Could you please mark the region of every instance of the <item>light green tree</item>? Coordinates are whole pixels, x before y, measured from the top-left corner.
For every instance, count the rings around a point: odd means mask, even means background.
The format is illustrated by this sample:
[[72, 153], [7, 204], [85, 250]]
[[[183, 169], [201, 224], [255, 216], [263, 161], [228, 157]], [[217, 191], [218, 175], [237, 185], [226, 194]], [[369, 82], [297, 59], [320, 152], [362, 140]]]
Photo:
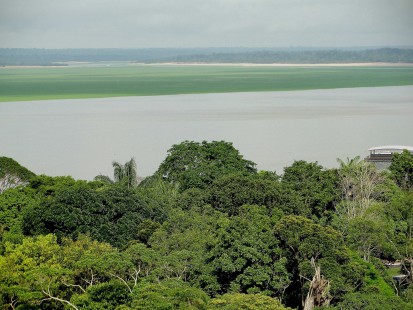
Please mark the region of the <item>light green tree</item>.
[[60, 247], [57, 243], [57, 238], [53, 235], [46, 235], [32, 238], [25, 238], [22, 244], [5, 243], [5, 251], [4, 255], [0, 256], [0, 296], [6, 302], [6, 306], [12, 309], [19, 305], [34, 308], [41, 304], [44, 306], [50, 302], [56, 301], [65, 303], [76, 309], [77, 308], [61, 295], [60, 286], [71, 278], [71, 271], [63, 266], [63, 258], [61, 254]]
[[359, 156], [352, 159], [347, 158], [347, 161], [337, 159], [340, 164], [338, 171], [339, 177], [339, 185], [341, 190], [342, 196], [341, 208], [344, 216], [350, 219], [363, 215], [367, 208], [377, 201], [380, 201], [391, 188], [391, 182], [385, 173], [379, 171], [370, 163], [360, 160]]
[[271, 297], [259, 294], [250, 294], [230, 293], [215, 298], [210, 301], [207, 308], [209, 310], [219, 309], [224, 310], [236, 310], [240, 309], [257, 310], [287, 310], [292, 308], [284, 307], [280, 301]]
[[391, 240], [394, 234], [394, 223], [387, 218], [385, 215], [382, 204], [375, 204], [368, 209], [363, 216], [359, 216], [349, 220], [348, 225], [345, 231], [345, 237], [348, 245], [362, 256], [365, 261], [370, 261], [372, 257], [388, 257], [393, 254], [395, 257], [395, 246], [388, 240]]
[[154, 283], [143, 281], [134, 289], [132, 296], [133, 300], [131, 304], [131, 309], [149, 309], [153, 310], [180, 309], [192, 310], [199, 309], [206, 309], [206, 305], [209, 299], [207, 294], [198, 288], [192, 287], [188, 284], [180, 280], [174, 279], [168, 279], [170, 280], [158, 281]]

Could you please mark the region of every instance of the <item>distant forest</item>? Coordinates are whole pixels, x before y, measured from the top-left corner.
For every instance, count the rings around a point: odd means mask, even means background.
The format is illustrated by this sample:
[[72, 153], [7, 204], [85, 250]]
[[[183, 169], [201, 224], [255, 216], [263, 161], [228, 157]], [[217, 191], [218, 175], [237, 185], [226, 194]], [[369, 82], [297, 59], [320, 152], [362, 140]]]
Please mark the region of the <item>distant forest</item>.
[[280, 49], [230, 48], [156, 48], [134, 49], [37, 49], [3, 48], [0, 51], [0, 66], [15, 65], [64, 65], [68, 62], [89, 62], [122, 61], [148, 63], [171, 62], [228, 63], [260, 63], [267, 64], [271, 63], [294, 64], [339, 63], [363, 63], [372, 62], [395, 63], [413, 63], [413, 48], [389, 48], [363, 49], [325, 49], [321, 50], [309, 48]]

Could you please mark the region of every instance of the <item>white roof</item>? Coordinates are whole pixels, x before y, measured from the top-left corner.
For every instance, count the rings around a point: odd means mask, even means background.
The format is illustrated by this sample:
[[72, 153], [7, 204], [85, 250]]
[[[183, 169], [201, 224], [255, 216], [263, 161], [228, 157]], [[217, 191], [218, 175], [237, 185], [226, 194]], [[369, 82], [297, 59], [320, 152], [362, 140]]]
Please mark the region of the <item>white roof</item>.
[[390, 146], [380, 146], [371, 148], [367, 151], [371, 151], [388, 150], [396, 150], [401, 152], [402, 151], [405, 149], [411, 152], [413, 152], [413, 147], [411, 146], [410, 146], [392, 145]]

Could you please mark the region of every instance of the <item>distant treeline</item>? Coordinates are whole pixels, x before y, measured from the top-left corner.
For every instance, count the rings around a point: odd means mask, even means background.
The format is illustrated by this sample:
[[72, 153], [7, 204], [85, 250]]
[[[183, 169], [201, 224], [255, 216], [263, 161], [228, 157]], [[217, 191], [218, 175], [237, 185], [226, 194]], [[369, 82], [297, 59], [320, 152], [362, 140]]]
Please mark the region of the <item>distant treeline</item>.
[[259, 51], [236, 53], [220, 53], [197, 55], [184, 55], [176, 57], [174, 60], [178, 62], [197, 62], [240, 63], [282, 63], [287, 64], [291, 63], [296, 64], [337, 63], [368, 63], [372, 62], [395, 63], [409, 63], [413, 62], [413, 49], [382, 48], [382, 49], [355, 51], [333, 50], [316, 50], [294, 51]]
[[413, 63], [413, 48], [382, 48], [359, 50], [361, 49], [325, 49], [321, 50], [309, 48], [280, 49], [232, 48], [158, 48], [132, 49], [36, 49], [2, 48], [0, 52], [0, 65], [62, 65], [66, 62], [92, 62], [115, 61], [124, 61], [150, 63], [163, 62], [190, 62], [213, 63], [293, 63], [297, 64], [304, 63], [354, 63], [377, 62], [400, 63]]

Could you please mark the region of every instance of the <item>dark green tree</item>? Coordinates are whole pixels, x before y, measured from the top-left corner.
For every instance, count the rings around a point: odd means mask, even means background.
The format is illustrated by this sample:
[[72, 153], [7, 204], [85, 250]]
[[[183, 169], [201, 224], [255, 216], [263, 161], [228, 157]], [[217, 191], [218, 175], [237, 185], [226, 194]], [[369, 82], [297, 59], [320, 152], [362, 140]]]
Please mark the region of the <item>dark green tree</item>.
[[348, 249], [345, 247], [341, 234], [330, 227], [321, 226], [306, 218], [299, 216], [288, 215], [282, 218], [275, 226], [275, 238], [279, 241], [279, 245], [283, 250], [283, 256], [286, 257], [286, 267], [291, 279], [285, 291], [284, 299], [287, 305], [293, 307], [300, 307], [304, 303], [315, 273], [315, 267], [320, 269], [321, 276], [329, 283], [319, 292], [319, 296], [329, 296], [329, 300], [340, 297], [347, 292], [353, 290], [363, 277], [363, 272], [356, 273], [356, 268], [350, 265], [350, 258]]
[[146, 178], [141, 182], [137, 188], [138, 194], [150, 205], [154, 208], [165, 211], [165, 214], [169, 212], [176, 199], [178, 198], [179, 194], [177, 187], [173, 184], [169, 183], [162, 179], [159, 175], [155, 174]]
[[244, 205], [239, 211], [239, 215], [224, 219], [215, 224], [213, 241], [206, 255], [207, 266], [218, 285], [213, 294], [223, 294], [229, 292], [254, 293], [261, 293], [273, 296], [281, 296], [289, 284], [289, 275], [286, 268], [287, 260], [283, 254], [278, 241], [273, 234], [273, 228], [274, 224], [280, 216], [280, 213], [270, 217], [265, 207]]
[[35, 235], [49, 233], [54, 233], [60, 237], [69, 236], [74, 238], [81, 233], [88, 233], [94, 238], [100, 241], [108, 242], [116, 246], [121, 246], [134, 239], [138, 239], [139, 225], [145, 220], [160, 220], [163, 216], [162, 211], [157, 209], [153, 209], [144, 201], [139, 196], [134, 190], [122, 186], [106, 188], [102, 190], [95, 190], [86, 185], [85, 186], [77, 187], [59, 191], [53, 199], [46, 199], [38, 206], [27, 211], [23, 217], [23, 229], [26, 234]]
[[344, 300], [336, 305], [337, 306], [331, 309], [361, 310], [378, 310], [376, 309], [385, 310], [408, 310], [413, 308], [413, 303], [403, 301], [400, 297], [396, 296], [387, 296], [375, 291], [364, 293], [363, 292], [351, 293], [344, 296]]
[[392, 162], [389, 168], [396, 182], [401, 188], [406, 189], [413, 189], [413, 153], [412, 153], [404, 149], [402, 153], [395, 153], [392, 158]]
[[226, 174], [231, 173], [251, 174], [256, 173], [255, 163], [244, 159], [231, 143], [222, 141], [214, 141], [210, 142], [204, 141], [201, 143], [190, 141], [185, 141], [179, 144], [174, 145], [168, 150], [168, 154], [166, 158], [160, 166], [157, 172], [161, 175], [169, 182], [178, 184], [181, 192], [189, 188], [204, 188], [214, 180]]
[[393, 222], [395, 227], [394, 234], [387, 236], [396, 247], [394, 255], [397, 259], [401, 260], [405, 274], [407, 274], [410, 283], [413, 284], [413, 259], [413, 191], [404, 191], [398, 196], [394, 197], [391, 203], [385, 206], [387, 215], [391, 222]]
[[230, 215], [237, 215], [241, 206], [245, 204], [266, 206], [270, 210], [284, 203], [284, 198], [281, 186], [279, 182], [275, 180], [270, 180], [263, 178], [257, 174], [252, 175], [232, 174], [228, 174], [213, 181], [211, 185], [204, 191], [208, 194], [204, 202], [209, 204], [218, 210], [229, 214]]
[[105, 310], [114, 309], [118, 306], [122, 305], [127, 304], [131, 301], [131, 297], [129, 292], [121, 282], [117, 280], [112, 280], [108, 282], [105, 282], [90, 286], [86, 289], [84, 294], [79, 295], [75, 295], [71, 298], [70, 302], [74, 305], [79, 309], [90, 310]]
[[307, 210], [302, 210], [301, 215], [311, 217], [315, 220], [328, 219], [333, 209], [333, 203], [339, 198], [339, 192], [337, 189], [338, 177], [335, 170], [328, 170], [316, 163], [310, 163], [303, 161], [295, 161], [291, 166], [284, 168], [284, 173], [282, 177], [282, 183], [287, 187], [296, 192]]
[[10, 189], [0, 195], [0, 245], [6, 241], [16, 243], [20, 243], [23, 237], [22, 222], [22, 213], [29, 209], [39, 205], [39, 198], [38, 200], [28, 188], [14, 188], [14, 189]]

